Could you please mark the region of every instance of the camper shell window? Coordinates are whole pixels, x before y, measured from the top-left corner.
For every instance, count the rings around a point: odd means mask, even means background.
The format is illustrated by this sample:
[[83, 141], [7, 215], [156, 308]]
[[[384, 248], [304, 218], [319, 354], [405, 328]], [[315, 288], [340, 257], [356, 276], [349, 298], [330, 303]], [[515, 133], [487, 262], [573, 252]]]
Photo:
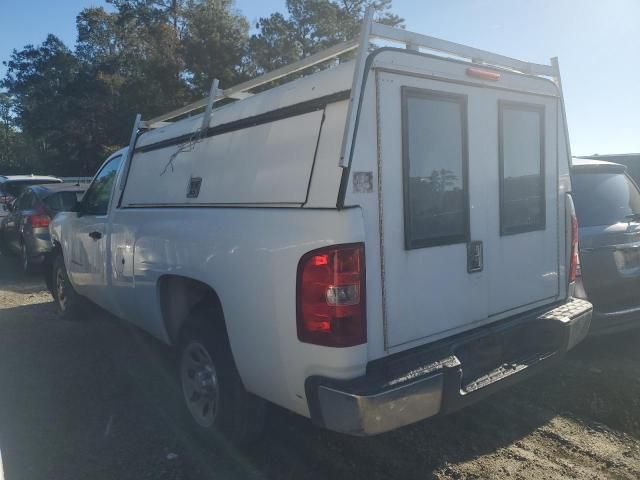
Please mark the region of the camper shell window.
[[467, 129], [467, 96], [407, 87], [402, 87], [403, 170], [404, 192], [405, 249], [412, 249], [468, 242], [469, 237], [468, 164]]
[[501, 235], [509, 235], [545, 229], [545, 220], [544, 151], [545, 147], [544, 128], [544, 106], [504, 101], [499, 101], [499, 158], [500, 180], [500, 221]]

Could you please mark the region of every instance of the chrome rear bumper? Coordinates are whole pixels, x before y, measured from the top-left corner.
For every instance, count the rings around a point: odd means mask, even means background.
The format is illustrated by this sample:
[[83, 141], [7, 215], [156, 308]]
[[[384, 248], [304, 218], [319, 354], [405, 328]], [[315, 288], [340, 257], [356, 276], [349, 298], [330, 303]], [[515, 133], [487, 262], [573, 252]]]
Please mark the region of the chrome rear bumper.
[[318, 396], [323, 414], [325, 428], [346, 433], [372, 435], [380, 433], [404, 426], [439, 413], [442, 400], [444, 376], [441, 372], [434, 375], [425, 377], [390, 390], [369, 395], [359, 395], [341, 391], [325, 386], [319, 386]]
[[592, 308], [588, 301], [572, 299], [549, 310], [516, 317], [438, 342], [372, 362], [368, 366], [366, 375], [352, 380], [336, 380], [323, 377], [309, 377], [306, 387], [312, 419], [316, 424], [329, 429], [358, 436], [374, 435], [407, 425], [436, 415], [449, 413], [476, 402], [496, 391], [521, 380], [551, 365], [586, 336], [589, 330]]

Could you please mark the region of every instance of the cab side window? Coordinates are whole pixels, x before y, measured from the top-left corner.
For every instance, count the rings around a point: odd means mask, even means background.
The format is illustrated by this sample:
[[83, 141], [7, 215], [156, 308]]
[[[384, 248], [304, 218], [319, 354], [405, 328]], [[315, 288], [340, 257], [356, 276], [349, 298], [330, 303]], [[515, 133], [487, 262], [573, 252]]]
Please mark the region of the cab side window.
[[111, 159], [101, 170], [96, 177], [84, 196], [82, 201], [84, 214], [87, 214], [99, 216], [107, 214], [110, 199], [118, 170], [122, 160], [122, 155]]

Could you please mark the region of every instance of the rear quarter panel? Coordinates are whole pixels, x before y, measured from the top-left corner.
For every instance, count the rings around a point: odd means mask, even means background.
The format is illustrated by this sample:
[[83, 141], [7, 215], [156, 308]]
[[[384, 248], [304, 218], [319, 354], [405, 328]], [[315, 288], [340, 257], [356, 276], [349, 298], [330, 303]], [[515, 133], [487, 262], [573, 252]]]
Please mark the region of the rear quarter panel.
[[[192, 278], [205, 283], [215, 290], [221, 301], [233, 354], [245, 387], [253, 393], [303, 415], [309, 415], [303, 383], [309, 375], [324, 375], [336, 378], [349, 378], [364, 374], [367, 360], [367, 345], [341, 349], [315, 346], [299, 342], [296, 329], [296, 280], [298, 261], [304, 253], [326, 245], [364, 241], [363, 217], [359, 208], [334, 210], [283, 208], [204, 208], [146, 209], [119, 209], [114, 212], [111, 228], [112, 285], [120, 289], [116, 296], [121, 315], [164, 341], [170, 342], [162, 320], [157, 284], [160, 277], [168, 273]], [[118, 256], [125, 256], [132, 251], [133, 269], [119, 268]]]

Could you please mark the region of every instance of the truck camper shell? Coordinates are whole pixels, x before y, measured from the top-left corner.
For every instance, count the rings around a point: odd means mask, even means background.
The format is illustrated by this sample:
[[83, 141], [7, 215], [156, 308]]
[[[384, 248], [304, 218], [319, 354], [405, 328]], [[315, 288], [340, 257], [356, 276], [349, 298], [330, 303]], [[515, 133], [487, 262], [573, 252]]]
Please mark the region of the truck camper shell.
[[[391, 68], [403, 70], [407, 74], [484, 87], [507, 89], [557, 97], [561, 95], [556, 85], [560, 80], [557, 61], [552, 59], [551, 65], [534, 64], [373, 22], [369, 12], [359, 40], [349, 41], [239, 85], [221, 91], [214, 80], [210, 97], [147, 121], [136, 121], [128, 156], [127, 188], [119, 203], [125, 207], [213, 205], [343, 208], [346, 201], [350, 173], [361, 112], [375, 97], [367, 95], [375, 84], [376, 72]], [[303, 72], [333, 60], [334, 66], [254, 94], [249, 91]], [[355, 50], [355, 59], [340, 63], [339, 56]], [[374, 47], [376, 40], [405, 47]], [[214, 108], [223, 99], [235, 99], [233, 103]], [[182, 118], [204, 108], [203, 113]]]

